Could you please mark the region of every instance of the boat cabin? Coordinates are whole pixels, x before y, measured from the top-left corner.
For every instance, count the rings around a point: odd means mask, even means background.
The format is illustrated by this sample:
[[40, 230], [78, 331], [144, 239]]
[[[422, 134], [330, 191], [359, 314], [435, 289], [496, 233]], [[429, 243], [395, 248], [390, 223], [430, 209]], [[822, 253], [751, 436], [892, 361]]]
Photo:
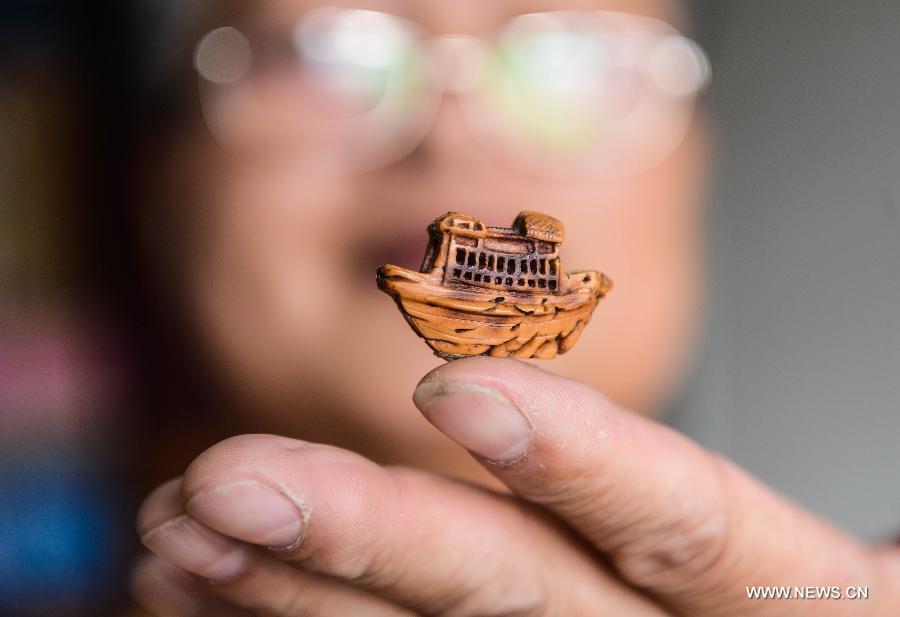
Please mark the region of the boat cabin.
[[421, 271], [435, 273], [439, 268], [443, 270], [442, 282], [459, 285], [474, 286], [507, 291], [533, 291], [551, 293], [559, 290], [561, 270], [558, 253], [565, 232], [559, 221], [543, 214], [531, 212], [521, 212], [510, 228], [485, 226], [479, 219], [459, 212], [450, 212], [434, 221], [429, 227], [430, 240]]

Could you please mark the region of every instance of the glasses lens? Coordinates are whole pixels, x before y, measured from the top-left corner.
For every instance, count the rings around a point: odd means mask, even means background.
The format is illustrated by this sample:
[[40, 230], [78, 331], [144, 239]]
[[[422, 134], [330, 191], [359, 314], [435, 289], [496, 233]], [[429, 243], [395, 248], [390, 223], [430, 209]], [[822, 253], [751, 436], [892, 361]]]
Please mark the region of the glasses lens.
[[[257, 152], [261, 146], [284, 155], [286, 148], [317, 164], [325, 161], [346, 171], [362, 171], [387, 164], [406, 153], [418, 143], [431, 120], [435, 101], [429, 86], [426, 56], [422, 50], [422, 35], [412, 23], [398, 17], [374, 11], [322, 8], [307, 13], [282, 45], [275, 34], [255, 36], [252, 43], [223, 45], [224, 35], [210, 33], [198, 47], [196, 56], [205, 116], [214, 134], [224, 143]], [[252, 51], [252, 67], [240, 71], [223, 69], [235, 46]], [[248, 41], [236, 28], [223, 28], [230, 38]], [[201, 66], [216, 67], [217, 71], [201, 70]]]
[[584, 32], [551, 31], [530, 33], [524, 36], [512, 38], [501, 44], [493, 58], [488, 94], [491, 100], [504, 115], [514, 122], [542, 147], [562, 152], [578, 150], [600, 139], [615, 118], [626, 113], [634, 92], [626, 73], [616, 70], [608, 44], [603, 39]]
[[412, 107], [422, 89], [425, 72], [418, 37], [408, 23], [388, 14], [363, 10], [320, 9], [310, 14], [297, 28], [295, 43], [305, 67], [322, 88], [335, 95], [345, 104], [334, 110], [358, 115], [371, 112], [382, 105], [402, 109]]
[[328, 166], [340, 171], [365, 171], [388, 165], [409, 153], [419, 144], [434, 120], [443, 89], [457, 95], [476, 133], [489, 146], [544, 172], [619, 174], [650, 166], [670, 153], [684, 137], [691, 120], [695, 95], [708, 78], [708, 66], [701, 49], [663, 22], [624, 13], [563, 11], [525, 15], [513, 20], [491, 46], [467, 37], [443, 37], [437, 46], [416, 24], [397, 16], [370, 10], [323, 7], [308, 12], [287, 36], [247, 28], [223, 27], [209, 33], [199, 44], [195, 55], [204, 114], [213, 133], [223, 144], [253, 153], [297, 154], [312, 167]]
[[625, 14], [556, 12], [521, 16], [504, 31], [488, 64], [480, 100], [469, 108], [479, 129], [520, 160], [524, 158], [550, 172], [577, 171], [617, 173], [643, 165], [670, 152], [683, 137], [689, 122], [703, 64], [685, 61], [684, 54], [700, 54], [696, 46], [671, 44], [675, 41], [688, 41], [662, 22]]

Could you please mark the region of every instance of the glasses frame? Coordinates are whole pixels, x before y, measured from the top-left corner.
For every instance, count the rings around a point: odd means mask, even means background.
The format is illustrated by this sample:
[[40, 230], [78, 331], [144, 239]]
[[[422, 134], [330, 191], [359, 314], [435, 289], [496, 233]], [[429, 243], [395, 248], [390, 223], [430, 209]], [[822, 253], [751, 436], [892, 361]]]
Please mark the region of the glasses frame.
[[[364, 13], [388, 18], [408, 32], [423, 56], [427, 74], [427, 85], [419, 94], [422, 107], [418, 121], [405, 128], [407, 133], [398, 135], [391, 147], [368, 156], [358, 153], [360, 161], [339, 163], [349, 173], [363, 173], [392, 165], [415, 149], [427, 137], [446, 95], [454, 95], [464, 102], [477, 98], [478, 84], [471, 69], [519, 29], [531, 22], [577, 23], [582, 27], [615, 23], [617, 27], [610, 30], [617, 33], [628, 32], [640, 34], [653, 40], [649, 50], [660, 49], [664, 46], [679, 46], [678, 52], [689, 56], [694, 65], [693, 79], [688, 83], [667, 82], [665, 73], [654, 67], [651, 54], [644, 53], [638, 64], [638, 72], [678, 106], [693, 116], [697, 98], [712, 80], [709, 60], [699, 44], [684, 35], [665, 21], [637, 14], [602, 10], [564, 10], [522, 14], [513, 18], [484, 36], [460, 35], [435, 35], [421, 24], [405, 17], [386, 12], [323, 6], [312, 9], [298, 20], [295, 32], [302, 32], [309, 20], [320, 19], [328, 13]], [[216, 139], [227, 147], [235, 139], [228, 138], [228, 127], [217, 121], [204, 103], [215, 90], [226, 89], [246, 77], [254, 68], [254, 45], [243, 29], [233, 25], [223, 25], [208, 31], [197, 44], [194, 53], [194, 66], [199, 79], [201, 106], [208, 126]], [[216, 70], [204, 59], [214, 38], [219, 38], [217, 46], [224, 49], [230, 60]], [[369, 117], [371, 128], [385, 120], [376, 116]], [[483, 138], [484, 127], [470, 126], [472, 130]], [[358, 133], [366, 134], [366, 127], [361, 123]], [[683, 134], [676, 141], [680, 143], [687, 131], [686, 125]], [[668, 154], [676, 147], [675, 143], [666, 149]], [[655, 162], [644, 163], [641, 167], [652, 166]]]

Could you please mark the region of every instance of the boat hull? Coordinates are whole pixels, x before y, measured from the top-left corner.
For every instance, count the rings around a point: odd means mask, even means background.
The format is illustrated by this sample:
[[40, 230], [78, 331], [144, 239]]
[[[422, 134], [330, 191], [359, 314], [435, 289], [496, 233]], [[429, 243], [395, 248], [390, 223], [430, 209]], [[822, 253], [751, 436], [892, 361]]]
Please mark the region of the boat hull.
[[572, 348], [588, 323], [599, 299], [607, 293], [612, 283], [598, 272], [580, 272], [566, 275], [563, 294], [506, 293], [474, 286], [458, 287], [443, 287], [438, 276], [388, 265], [378, 269], [378, 286], [394, 298], [403, 315], [416, 333], [421, 336], [438, 356], [449, 359], [478, 355], [504, 357], [549, 359]]

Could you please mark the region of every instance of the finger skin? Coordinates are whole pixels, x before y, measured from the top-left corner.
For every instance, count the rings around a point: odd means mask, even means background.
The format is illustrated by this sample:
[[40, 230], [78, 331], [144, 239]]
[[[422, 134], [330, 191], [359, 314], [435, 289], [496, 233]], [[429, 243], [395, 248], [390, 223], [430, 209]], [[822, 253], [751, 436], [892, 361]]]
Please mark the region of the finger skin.
[[[167, 586], [172, 587], [170, 602], [182, 604], [175, 617], [180, 616], [190, 605], [205, 606], [213, 604], [212, 596], [227, 600], [237, 613], [237, 607], [250, 611], [247, 615], [261, 613], [275, 617], [329, 617], [335, 615], [346, 617], [411, 617], [412, 613], [365, 592], [334, 580], [300, 570], [257, 549], [226, 537], [198, 522], [184, 512], [180, 477], [162, 485], [147, 497], [138, 515], [138, 531], [145, 545], [168, 563], [164, 566], [141, 564], [134, 579], [142, 582], [140, 597], [145, 604], [159, 603], [159, 590]], [[237, 569], [229, 568], [225, 576], [215, 576], [223, 572], [223, 564], [237, 564]], [[161, 541], [160, 535], [169, 535], [168, 539]], [[241, 559], [231, 558], [237, 552]], [[172, 567], [182, 571], [173, 573]]]
[[181, 569], [176, 567], [153, 555], [144, 555], [137, 563], [134, 569], [131, 585], [133, 597], [143, 608], [156, 617], [253, 617], [253, 613], [237, 608], [214, 596], [204, 581], [197, 579]]
[[[231, 506], [214, 495], [216, 488], [254, 480], [292, 499], [305, 520], [302, 537], [296, 544], [270, 552], [274, 556], [299, 564], [303, 569], [336, 578], [424, 614], [454, 616], [495, 615], [574, 616], [600, 614], [639, 616], [664, 614], [658, 607], [616, 581], [571, 534], [508, 496], [501, 496], [411, 470], [381, 467], [357, 455], [339, 449], [265, 435], [248, 435], [223, 441], [200, 456], [186, 469], [181, 490], [188, 512], [199, 521], [231, 537], [251, 542], [262, 533], [258, 520], [249, 521], [245, 502], [233, 518], [227, 513]], [[212, 491], [215, 507], [200, 506]], [[246, 535], [237, 523], [251, 525]]]
[[[492, 460], [473, 454], [518, 496], [552, 510], [606, 555], [628, 582], [653, 594], [674, 611], [690, 616], [796, 614], [839, 615], [875, 609], [876, 602], [766, 602], [746, 600], [747, 585], [869, 585], [883, 610], [900, 611], [896, 580], [890, 583], [881, 564], [870, 551], [840, 531], [781, 498], [720, 457], [705, 451], [675, 431], [622, 409], [586, 385], [560, 377], [519, 361], [479, 357], [454, 361], [432, 371], [421, 381], [413, 400], [435, 425], [460, 435], [459, 422], [478, 422], [470, 410], [477, 408], [490, 419], [499, 400], [504, 399], [526, 419], [529, 437], [524, 447], [510, 450], [511, 460]], [[504, 452], [503, 444], [486, 443], [490, 452]], [[478, 432], [471, 444], [485, 446]], [[476, 398], [486, 391], [485, 403]]]

